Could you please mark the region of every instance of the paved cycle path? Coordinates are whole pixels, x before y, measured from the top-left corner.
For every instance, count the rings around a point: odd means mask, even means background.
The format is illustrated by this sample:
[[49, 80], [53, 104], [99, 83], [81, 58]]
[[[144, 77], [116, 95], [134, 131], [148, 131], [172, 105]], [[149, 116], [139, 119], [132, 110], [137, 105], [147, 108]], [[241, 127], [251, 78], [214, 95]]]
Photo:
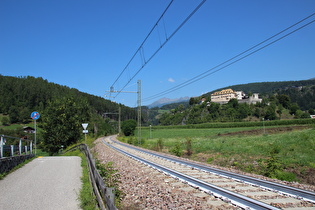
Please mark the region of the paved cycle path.
[[58, 209], [63, 210], [71, 210], [80, 209], [78, 197], [81, 187], [81, 181], [80, 177], [82, 176], [81, 159], [80, 157], [72, 156], [64, 156], [60, 157], [47, 157], [37, 158], [14, 172], [8, 175], [2, 180], [0, 180], [0, 208], [8, 210], [22, 209], [25, 210], [54, 210]]

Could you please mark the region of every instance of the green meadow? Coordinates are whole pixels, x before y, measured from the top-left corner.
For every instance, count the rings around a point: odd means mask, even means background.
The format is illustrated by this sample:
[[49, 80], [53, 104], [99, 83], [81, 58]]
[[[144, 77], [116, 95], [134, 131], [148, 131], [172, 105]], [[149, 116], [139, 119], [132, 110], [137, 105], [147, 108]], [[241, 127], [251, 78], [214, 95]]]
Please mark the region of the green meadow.
[[[309, 126], [302, 129], [295, 129], [291, 126], [287, 126], [285, 131], [279, 131], [278, 127], [269, 127], [265, 129], [261, 127], [223, 128], [195, 129], [163, 129], [151, 128], [153, 129], [145, 128], [141, 130], [141, 146], [145, 148], [184, 157], [195, 160], [223, 167], [231, 167], [246, 172], [260, 174], [268, 177], [291, 181], [296, 181], [315, 185], [315, 126]], [[139, 140], [135, 137], [121, 137], [120, 140], [137, 145]]]

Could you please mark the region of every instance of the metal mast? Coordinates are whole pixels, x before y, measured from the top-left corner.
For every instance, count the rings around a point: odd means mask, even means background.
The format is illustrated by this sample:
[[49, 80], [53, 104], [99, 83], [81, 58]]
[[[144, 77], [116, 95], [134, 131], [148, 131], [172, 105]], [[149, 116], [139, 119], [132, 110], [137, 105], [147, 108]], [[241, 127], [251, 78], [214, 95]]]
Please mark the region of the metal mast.
[[138, 116], [137, 120], [138, 124], [138, 143], [140, 146], [141, 140], [141, 80], [138, 80], [138, 93], [137, 91], [138, 95], [138, 101], [137, 99], [138, 105]]

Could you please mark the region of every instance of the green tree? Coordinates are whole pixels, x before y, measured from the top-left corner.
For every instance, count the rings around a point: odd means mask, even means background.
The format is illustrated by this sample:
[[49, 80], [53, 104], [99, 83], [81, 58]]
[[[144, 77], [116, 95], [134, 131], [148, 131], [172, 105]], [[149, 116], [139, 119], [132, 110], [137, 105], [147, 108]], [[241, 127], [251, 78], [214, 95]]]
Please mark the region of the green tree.
[[277, 98], [279, 102], [283, 107], [287, 109], [289, 108], [291, 104], [291, 100], [290, 99], [287, 95], [283, 94], [279, 94], [281, 95], [277, 95]]
[[89, 107], [86, 101], [82, 101], [76, 100], [72, 97], [68, 98], [65, 97], [60, 99], [56, 99], [49, 103], [47, 107], [41, 116], [42, 116], [43, 140], [42, 149], [52, 155], [58, 152], [62, 145], [65, 147], [77, 142], [80, 138], [82, 132], [82, 128], [81, 124], [89, 121], [90, 115]]
[[134, 135], [134, 132], [137, 125], [137, 122], [134, 120], [130, 119], [130, 120], [123, 121], [121, 126], [122, 132], [123, 132], [125, 136], [130, 136]]
[[8, 117], [4, 116], [1, 121], [2, 125], [6, 126], [9, 125], [9, 121]]
[[189, 105], [191, 105], [191, 106], [195, 104], [198, 104], [199, 102], [199, 98], [197, 97], [191, 97], [189, 101]]
[[162, 125], [171, 125], [170, 116], [170, 114], [165, 112], [166, 113], [164, 113], [160, 116], [159, 123]]
[[252, 114], [250, 107], [247, 103], [243, 103], [238, 105], [237, 113], [237, 117], [240, 121], [241, 120], [247, 117]]
[[13, 106], [12, 106], [9, 111], [8, 113], [9, 113], [10, 118], [10, 122], [11, 124], [16, 123], [19, 121], [19, 116], [17, 107]]
[[265, 118], [267, 120], [275, 120], [276, 118], [275, 108], [272, 106], [268, 106], [266, 111]]
[[254, 116], [258, 118], [262, 117], [261, 116], [261, 109], [257, 107], [256, 107], [253, 112], [253, 116]]
[[276, 112], [279, 114], [279, 118], [281, 121], [281, 118], [283, 111], [284, 108], [283, 107], [281, 104], [279, 104], [278, 109]]
[[290, 114], [292, 115], [296, 115], [297, 111], [300, 109], [298, 105], [295, 103], [291, 105], [289, 111], [290, 109]]
[[228, 107], [234, 108], [238, 108], [239, 104], [236, 98], [234, 98], [230, 99], [230, 100], [227, 104]]
[[304, 119], [309, 118], [310, 118], [310, 117], [309, 113], [302, 113], [300, 116], [300, 118]]
[[210, 115], [210, 119], [214, 121], [218, 119], [219, 117], [220, 104], [215, 103], [211, 102], [210, 104], [211, 105], [207, 107], [208, 111]]

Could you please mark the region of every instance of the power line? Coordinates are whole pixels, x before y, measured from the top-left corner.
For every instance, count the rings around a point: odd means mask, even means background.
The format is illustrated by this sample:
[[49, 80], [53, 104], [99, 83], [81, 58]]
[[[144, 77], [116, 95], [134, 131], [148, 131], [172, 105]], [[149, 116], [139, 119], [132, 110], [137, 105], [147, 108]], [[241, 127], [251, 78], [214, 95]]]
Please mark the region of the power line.
[[[150, 56], [148, 60], [144, 60], [142, 65], [138, 70], [124, 86], [118, 91], [117, 92], [116, 96], [113, 97], [116, 98], [124, 89], [136, 76], [146, 65], [163, 47], [179, 30], [199, 9], [205, 2], [207, 0], [203, 0], [202, 2], [198, 4], [198, 5], [185, 19], [175, 30], [169, 37], [166, 37], [165, 41], [161, 44], [160, 45], [158, 49]], [[141, 52], [142, 47], [143, 49], [143, 44], [151, 33], [152, 33], [153, 29], [157, 26], [159, 21], [161, 20], [164, 15], [164, 14], [168, 8], [167, 6], [167, 8], [161, 16], [153, 28], [148, 35], [145, 40], [140, 46], [137, 51], [127, 65], [123, 71], [128, 67], [130, 63], [138, 52], [142, 53]], [[144, 58], [144, 55], [142, 55], [140, 56]], [[170, 5], [173, 1], [169, 4], [170, 7]], [[118, 80], [117, 78], [115, 82]], [[121, 75], [123, 73], [122, 71]], [[119, 78], [121, 76], [120, 74]]]
[[[233, 64], [242, 60], [255, 53], [275, 43], [288, 36], [309, 25], [314, 22], [315, 22], [315, 20], [309, 22], [292, 31], [269, 43], [255, 50], [254, 51], [250, 52], [252, 50], [265, 43], [276, 37], [304, 21], [315, 15], [315, 13], [313, 13], [313, 14], [301, 20], [285, 29], [278, 33], [259, 43], [237, 55], [208, 70], [182, 83], [178, 85], [166, 90], [146, 98], [142, 101], [148, 101], [162, 96], [175, 91], [196, 82], [217, 72]], [[248, 54], [245, 53], [249, 52]]]
[[164, 16], [164, 15], [169, 8], [173, 2], [175, 0], [171, 0], [171, 1], [166, 8], [162, 14], [159, 18], [158, 20], [152, 28], [148, 34], [145, 38], [143, 42], [142, 42], [140, 46], [133, 55], [125, 67], [121, 72], [114, 82], [111, 86], [113, 87], [125, 71], [128, 67], [132, 61], [139, 52], [141, 53], [141, 48], [143, 51], [143, 46], [146, 41], [151, 34], [158, 25], [158, 24], [160, 21]]

